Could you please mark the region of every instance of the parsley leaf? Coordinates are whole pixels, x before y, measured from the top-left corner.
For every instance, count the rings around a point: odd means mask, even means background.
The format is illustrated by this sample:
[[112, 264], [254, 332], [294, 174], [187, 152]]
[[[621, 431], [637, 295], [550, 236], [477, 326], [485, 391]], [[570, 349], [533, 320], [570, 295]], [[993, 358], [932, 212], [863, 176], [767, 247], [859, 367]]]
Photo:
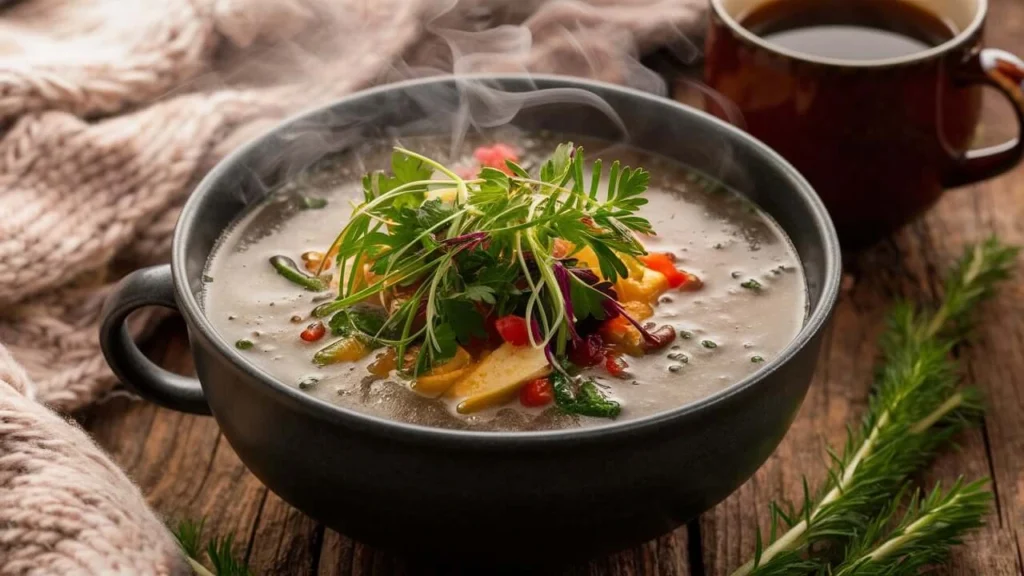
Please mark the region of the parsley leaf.
[[468, 300], [450, 298], [441, 302], [440, 306], [444, 319], [445, 325], [450, 327], [459, 343], [466, 345], [475, 337], [486, 338], [487, 334], [484, 326], [483, 317], [473, 303]]
[[567, 413], [588, 416], [615, 419], [621, 411], [620, 403], [608, 399], [598, 388], [592, 379], [582, 380], [575, 395], [572, 390], [572, 383], [567, 375], [556, 371], [550, 377], [555, 399], [556, 406]]
[[361, 303], [353, 305], [334, 314], [328, 323], [332, 334], [339, 336], [347, 336], [358, 333], [372, 338], [380, 335], [386, 338], [389, 334], [381, 334], [388, 322], [388, 317], [384, 310], [376, 306]]

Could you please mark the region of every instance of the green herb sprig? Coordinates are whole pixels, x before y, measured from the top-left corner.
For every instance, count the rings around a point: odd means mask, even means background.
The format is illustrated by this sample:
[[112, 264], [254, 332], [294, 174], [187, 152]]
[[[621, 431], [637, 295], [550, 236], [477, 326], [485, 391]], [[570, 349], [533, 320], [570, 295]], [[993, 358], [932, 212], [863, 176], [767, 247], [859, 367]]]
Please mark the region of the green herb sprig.
[[[199, 576], [254, 576], [244, 562], [236, 559], [233, 552], [234, 539], [232, 534], [219, 538], [212, 537], [204, 548], [202, 544], [205, 521], [181, 520], [172, 531], [194, 572]], [[212, 572], [203, 565], [202, 561], [204, 554], [213, 568]]]
[[880, 513], [847, 548], [844, 561], [831, 569], [832, 576], [917, 576], [926, 566], [939, 564], [947, 559], [952, 546], [959, 544], [964, 534], [981, 526], [993, 496], [986, 488], [987, 480], [964, 484], [961, 478], [945, 493], [939, 486], [922, 499], [919, 491], [915, 491], [901, 519], [892, 527], [903, 498], [894, 498], [889, 506]]
[[[804, 554], [817, 543], [851, 540], [869, 529], [873, 515], [887, 506], [910, 474], [922, 466], [963, 427], [976, 420], [981, 408], [975, 390], [957, 388], [956, 366], [949, 352], [966, 337], [972, 310], [991, 295], [996, 284], [1007, 277], [1019, 251], [992, 239], [968, 249], [947, 280], [944, 299], [933, 312], [922, 311], [907, 303], [896, 305], [881, 343], [883, 362], [878, 374], [874, 393], [860, 429], [850, 431], [842, 454], [829, 450], [831, 462], [827, 481], [820, 494], [812, 497], [805, 481], [803, 509], [786, 513], [776, 503], [771, 503], [771, 534], [763, 547], [759, 530], [754, 559], [734, 572], [734, 576], [806, 573], [822, 565]], [[776, 538], [776, 526], [786, 528]]]
[[[487, 334], [477, 305], [485, 303], [501, 315], [516, 311], [538, 327], [528, 335], [534, 347], [552, 346], [558, 355], [564, 353], [577, 321], [589, 313], [603, 319], [600, 301], [589, 295], [605, 296], [553, 256], [555, 239], [566, 240], [579, 250], [590, 248], [597, 256], [602, 277], [610, 283], [629, 274], [623, 258], [646, 254], [634, 233], [653, 234], [650, 223], [635, 212], [647, 202], [648, 172], [613, 163], [605, 177], [601, 161], [594, 162], [589, 179], [584, 176], [584, 150], [569, 143], [560, 145], [535, 177], [515, 162], [507, 162], [507, 172], [485, 167], [475, 179], [465, 179], [435, 160], [403, 148], [395, 148], [390, 174], [375, 172], [363, 178], [363, 199], [332, 245], [340, 278], [338, 298], [314, 309], [316, 317], [331, 316], [360, 301], [386, 293], [405, 292], [396, 310], [392, 311], [380, 334], [391, 331], [392, 336], [381, 342], [395, 347], [400, 358], [411, 345], [422, 340], [416, 372], [452, 357], [457, 345]], [[363, 265], [370, 265], [374, 280], [367, 285], [360, 282]], [[582, 306], [570, 307], [574, 299]]]

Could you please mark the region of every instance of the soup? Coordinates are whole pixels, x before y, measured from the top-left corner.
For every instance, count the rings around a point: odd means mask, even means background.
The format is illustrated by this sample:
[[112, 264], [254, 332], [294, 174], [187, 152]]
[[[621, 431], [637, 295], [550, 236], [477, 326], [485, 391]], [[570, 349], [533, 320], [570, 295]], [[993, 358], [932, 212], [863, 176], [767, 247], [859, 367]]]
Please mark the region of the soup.
[[803, 325], [807, 304], [805, 281], [796, 252], [778, 226], [749, 201], [675, 162], [636, 150], [592, 140], [568, 144], [569, 137], [495, 132], [469, 139], [458, 156], [448, 157], [449, 139], [406, 138], [397, 152], [393, 142], [374, 142], [314, 164], [243, 215], [218, 243], [204, 274], [204, 309], [217, 331], [251, 362], [282, 382], [336, 405], [392, 420], [453, 429], [536, 430], [591, 426], [663, 412], [701, 399], [754, 373], [786, 347]]

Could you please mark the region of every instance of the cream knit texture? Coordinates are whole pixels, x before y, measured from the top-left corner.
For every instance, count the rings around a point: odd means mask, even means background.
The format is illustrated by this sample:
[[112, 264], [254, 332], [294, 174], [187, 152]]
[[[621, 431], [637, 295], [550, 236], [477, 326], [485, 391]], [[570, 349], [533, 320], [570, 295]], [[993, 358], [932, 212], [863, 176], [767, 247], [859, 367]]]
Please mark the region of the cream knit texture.
[[[173, 540], [134, 485], [81, 429], [56, 414], [82, 409], [117, 384], [98, 350], [97, 324], [104, 298], [119, 275], [136, 267], [166, 261], [177, 213], [194, 183], [233, 147], [289, 114], [377, 83], [407, 76], [447, 72], [512, 71], [556, 72], [597, 78], [647, 88], [659, 81], [636, 62], [637, 53], [692, 35], [701, 25], [703, 0], [490, 0], [226, 0], [22, 0], [0, 14], [0, 574], [188, 574]], [[149, 324], [145, 313], [135, 320], [137, 334]]]

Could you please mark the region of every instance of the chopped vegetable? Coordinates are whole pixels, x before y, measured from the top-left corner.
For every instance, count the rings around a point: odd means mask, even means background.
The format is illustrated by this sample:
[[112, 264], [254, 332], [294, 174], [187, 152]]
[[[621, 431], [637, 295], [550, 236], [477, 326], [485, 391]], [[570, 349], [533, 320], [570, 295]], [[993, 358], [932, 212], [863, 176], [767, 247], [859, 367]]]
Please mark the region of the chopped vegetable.
[[304, 266], [307, 271], [314, 275], [318, 274], [323, 270], [330, 268], [330, 260], [326, 261], [323, 253], [315, 251], [307, 251], [302, 254], [301, 257]]
[[605, 355], [604, 342], [600, 334], [591, 334], [571, 345], [568, 352], [568, 358], [574, 364], [581, 367], [586, 367], [598, 365], [604, 360]]
[[464, 376], [468, 374], [472, 367], [472, 357], [464, 348], [458, 347], [454, 356], [447, 362], [433, 368], [426, 374], [418, 375], [411, 385], [412, 389], [419, 394], [430, 397], [436, 397], [447, 392], [452, 385]]
[[322, 321], [317, 321], [308, 325], [307, 328], [300, 333], [300, 338], [307, 342], [314, 342], [320, 340], [326, 333], [326, 328]]
[[516, 346], [506, 342], [475, 366], [472, 372], [458, 382], [448, 391], [448, 395], [462, 400], [457, 407], [458, 413], [466, 414], [503, 404], [512, 399], [526, 382], [544, 376], [550, 371], [551, 367], [543, 350], [527, 346]]
[[293, 260], [284, 256], [278, 255], [270, 258], [270, 263], [280, 275], [291, 282], [309, 290], [317, 292], [325, 291], [328, 287], [328, 283], [318, 277], [308, 275], [299, 270], [297, 266]]
[[389, 347], [383, 352], [377, 355], [374, 361], [368, 367], [368, 371], [373, 375], [382, 378], [389, 376], [391, 372], [397, 368], [397, 356], [394, 348]]
[[754, 279], [750, 279], [740, 284], [744, 288], [753, 291], [757, 292], [761, 291], [763, 287], [762, 287], [761, 283]]
[[573, 384], [567, 376], [560, 372], [554, 372], [550, 378], [556, 404], [560, 409], [568, 413], [594, 417], [615, 419], [621, 411], [620, 403], [608, 399], [597, 387], [596, 383], [591, 379], [581, 381], [575, 394], [572, 389]]
[[610, 353], [606, 355], [605, 364], [605, 368], [608, 373], [615, 378], [623, 379], [631, 377], [628, 371], [629, 366], [621, 356], [621, 355]]
[[663, 253], [653, 253], [645, 256], [640, 256], [639, 259], [645, 266], [664, 275], [670, 288], [677, 288], [689, 281], [689, 274], [680, 271], [674, 266], [674, 261], [669, 254]]
[[551, 403], [554, 399], [554, 394], [552, 386], [547, 378], [540, 378], [528, 382], [520, 391], [520, 401], [523, 406], [530, 407], [540, 407]]
[[644, 339], [642, 346], [645, 352], [648, 352], [661, 349], [672, 343], [676, 338], [676, 333], [673, 327], [665, 325], [650, 332], [650, 336]]
[[717, 343], [711, 340], [704, 340], [700, 344], [705, 348], [710, 349], [714, 349], [718, 347]]
[[752, 363], [763, 363], [765, 359], [761, 356], [754, 356], [750, 359]]
[[254, 343], [247, 339], [240, 339], [235, 342], [235, 347], [240, 350], [248, 350], [254, 347]]
[[518, 163], [518, 155], [516, 151], [509, 146], [502, 143], [497, 143], [491, 146], [481, 146], [474, 151], [474, 157], [481, 166], [499, 170], [509, 175], [513, 174], [512, 170], [507, 166], [507, 162]]
[[323, 348], [316, 353], [313, 358], [313, 362], [319, 366], [324, 366], [341, 362], [354, 362], [363, 358], [369, 354], [371, 350], [369, 346], [364, 342], [364, 338], [360, 336], [347, 336]]
[[515, 346], [526, 346], [530, 344], [529, 330], [525, 318], [518, 316], [510, 315], [499, 318], [495, 321], [495, 327], [502, 339], [506, 342]]
[[644, 267], [641, 276], [635, 278], [631, 276], [619, 279], [615, 286], [617, 293], [623, 302], [634, 301], [649, 303], [655, 302], [669, 287], [668, 281], [664, 274]]

